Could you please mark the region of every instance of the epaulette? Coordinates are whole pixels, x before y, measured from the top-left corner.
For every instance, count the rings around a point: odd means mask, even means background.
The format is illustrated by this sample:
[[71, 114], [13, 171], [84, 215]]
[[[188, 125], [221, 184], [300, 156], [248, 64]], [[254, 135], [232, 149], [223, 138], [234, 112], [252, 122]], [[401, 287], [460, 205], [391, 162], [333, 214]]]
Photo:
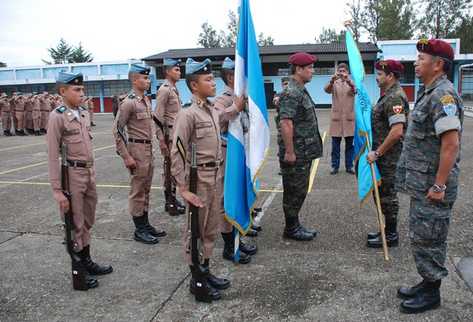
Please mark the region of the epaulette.
[[169, 84], [167, 83], [162, 84], [163, 87], [169, 87]]
[[128, 98], [133, 99], [137, 97], [135, 93], [130, 93], [128, 96]]
[[228, 92], [224, 92], [223, 94], [230, 97], [233, 95]]
[[86, 109], [84, 107], [80, 106], [79, 107], [78, 109], [81, 111], [85, 111]]
[[67, 109], [65, 106], [61, 106], [57, 108], [54, 110], [58, 113], [62, 113], [61, 114], [65, 112]]

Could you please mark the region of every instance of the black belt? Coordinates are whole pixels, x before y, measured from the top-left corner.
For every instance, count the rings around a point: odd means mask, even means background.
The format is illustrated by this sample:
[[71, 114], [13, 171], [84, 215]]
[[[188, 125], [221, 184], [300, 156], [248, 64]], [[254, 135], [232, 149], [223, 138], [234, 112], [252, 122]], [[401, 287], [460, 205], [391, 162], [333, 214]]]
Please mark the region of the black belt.
[[168, 125], [167, 127], [170, 129], [174, 128], [173, 127], [173, 125]]
[[215, 162], [210, 162], [202, 164], [199, 164], [198, 167], [209, 168], [215, 168], [215, 167], [223, 165], [224, 161], [222, 159], [221, 161]]
[[150, 144], [151, 144], [151, 140], [143, 139], [138, 139], [130, 138], [129, 137], [128, 142], [133, 143]]
[[71, 160], [67, 160], [67, 164], [70, 166], [74, 167], [87, 168], [91, 168], [93, 165], [93, 161], [85, 161]]

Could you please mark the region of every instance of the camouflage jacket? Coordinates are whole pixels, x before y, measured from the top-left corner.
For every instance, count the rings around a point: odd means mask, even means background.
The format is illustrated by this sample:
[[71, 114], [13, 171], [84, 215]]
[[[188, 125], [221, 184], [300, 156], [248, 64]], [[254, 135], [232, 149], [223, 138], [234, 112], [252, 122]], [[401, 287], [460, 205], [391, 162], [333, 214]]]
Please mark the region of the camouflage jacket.
[[[372, 150], [376, 150], [384, 141], [388, 135], [392, 126], [395, 124], [402, 123], [407, 124], [407, 118], [409, 110], [409, 105], [407, 97], [399, 83], [396, 83], [385, 92], [380, 98], [372, 111], [372, 120], [371, 118], [373, 144], [372, 145]], [[395, 168], [400, 156], [402, 149], [402, 142], [399, 141], [377, 161], [378, 165], [382, 166]]]
[[[429, 188], [434, 185], [436, 174], [440, 163], [441, 134], [451, 130], [458, 130], [461, 138], [464, 110], [462, 101], [454, 89], [452, 83], [444, 76], [438, 79], [428, 87], [420, 89], [415, 106], [411, 114], [400, 160], [398, 166], [396, 178], [396, 186], [399, 191], [407, 193], [415, 198], [424, 198]], [[444, 201], [450, 204], [456, 200], [458, 183], [460, 152], [446, 182], [447, 188]]]
[[[279, 114], [280, 120], [289, 119], [293, 121], [293, 141], [296, 158], [296, 162], [307, 162], [322, 156], [323, 146], [318, 127], [317, 117], [315, 111], [315, 104], [312, 99], [307, 90], [304, 86], [299, 84], [293, 79], [291, 79], [286, 89], [283, 90], [280, 97]], [[278, 137], [279, 149], [279, 157], [282, 162], [285, 155], [285, 146], [281, 134], [281, 130], [279, 129]]]

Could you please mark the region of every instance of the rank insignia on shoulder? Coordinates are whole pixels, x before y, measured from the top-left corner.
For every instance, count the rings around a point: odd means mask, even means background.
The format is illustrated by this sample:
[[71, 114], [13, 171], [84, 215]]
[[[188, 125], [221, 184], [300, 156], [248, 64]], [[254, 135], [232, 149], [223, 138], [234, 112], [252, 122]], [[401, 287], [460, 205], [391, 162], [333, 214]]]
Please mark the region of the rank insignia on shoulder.
[[128, 98], [132, 99], [136, 98], [136, 97], [135, 93], [130, 93], [128, 96]]
[[403, 109], [402, 105], [397, 105], [392, 107], [394, 113], [396, 114], [400, 114], [403, 110]]
[[65, 106], [61, 106], [57, 108], [56, 107], [56, 112], [60, 113], [64, 113], [65, 112], [67, 108]]

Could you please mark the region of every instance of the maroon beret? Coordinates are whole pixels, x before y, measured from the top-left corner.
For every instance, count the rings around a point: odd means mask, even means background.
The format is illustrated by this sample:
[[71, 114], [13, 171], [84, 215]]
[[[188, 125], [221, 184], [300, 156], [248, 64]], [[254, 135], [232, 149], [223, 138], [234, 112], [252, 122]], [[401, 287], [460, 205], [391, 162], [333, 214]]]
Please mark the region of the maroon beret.
[[393, 73], [400, 75], [404, 72], [404, 67], [402, 63], [396, 60], [389, 59], [387, 60], [381, 60], [376, 63], [375, 65], [375, 69], [384, 71], [386, 74]]
[[294, 65], [300, 66], [304, 66], [312, 64], [316, 62], [317, 61], [317, 57], [313, 55], [303, 52], [299, 52], [294, 54], [289, 57], [289, 64]]
[[432, 39], [428, 40], [426, 39], [422, 39], [418, 41], [416, 46], [418, 51], [429, 54], [433, 56], [438, 56], [453, 62], [454, 58], [454, 51], [451, 45], [443, 40], [437, 39]]

